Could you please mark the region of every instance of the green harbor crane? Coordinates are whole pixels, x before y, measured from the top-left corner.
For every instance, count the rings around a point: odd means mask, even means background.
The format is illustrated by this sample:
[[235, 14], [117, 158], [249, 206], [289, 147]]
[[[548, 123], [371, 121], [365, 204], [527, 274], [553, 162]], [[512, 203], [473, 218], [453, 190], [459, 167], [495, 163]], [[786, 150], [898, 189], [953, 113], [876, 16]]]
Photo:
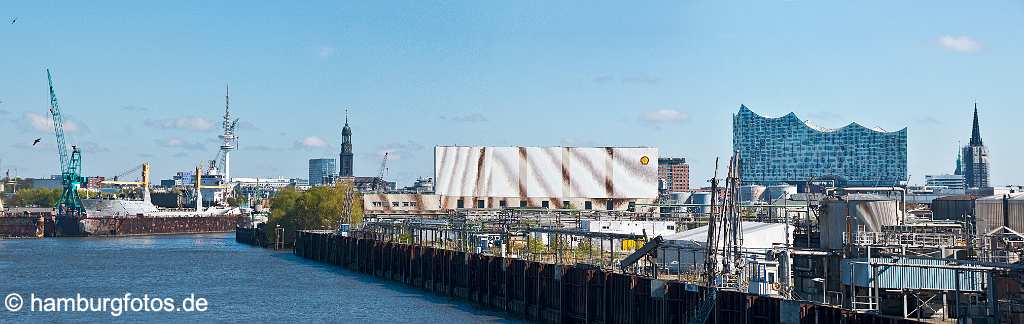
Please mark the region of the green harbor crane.
[[72, 146], [72, 151], [68, 155], [63, 128], [63, 119], [54, 89], [52, 77], [48, 68], [47, 75], [49, 84], [50, 106], [50, 112], [53, 122], [60, 163], [63, 190], [59, 201], [56, 206], [58, 216], [68, 216], [77, 217], [82, 215], [85, 210], [77, 191], [85, 180], [81, 175], [82, 169], [82, 165], [81, 152], [77, 146]]

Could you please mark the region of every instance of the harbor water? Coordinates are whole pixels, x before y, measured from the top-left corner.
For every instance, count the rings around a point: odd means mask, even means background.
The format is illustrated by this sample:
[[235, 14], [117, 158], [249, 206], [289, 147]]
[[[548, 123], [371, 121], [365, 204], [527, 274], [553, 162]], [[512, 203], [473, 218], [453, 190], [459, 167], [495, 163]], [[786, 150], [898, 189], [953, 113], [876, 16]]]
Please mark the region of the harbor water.
[[[356, 273], [298, 257], [289, 252], [276, 252], [235, 243], [233, 234], [204, 234], [194, 235], [0, 240], [0, 297], [5, 297], [5, 304], [0, 309], [0, 322], [96, 322], [119, 321], [196, 322], [368, 322], [437, 323], [511, 322], [499, 313], [478, 309], [471, 305], [441, 297], [393, 282]], [[10, 303], [16, 303], [12, 294], [20, 296], [20, 310], [11, 312]], [[196, 306], [200, 298], [206, 303], [205, 311], [199, 311]], [[62, 305], [58, 298], [73, 299]], [[105, 310], [93, 311], [102, 305]], [[154, 302], [157, 298], [169, 300]]]

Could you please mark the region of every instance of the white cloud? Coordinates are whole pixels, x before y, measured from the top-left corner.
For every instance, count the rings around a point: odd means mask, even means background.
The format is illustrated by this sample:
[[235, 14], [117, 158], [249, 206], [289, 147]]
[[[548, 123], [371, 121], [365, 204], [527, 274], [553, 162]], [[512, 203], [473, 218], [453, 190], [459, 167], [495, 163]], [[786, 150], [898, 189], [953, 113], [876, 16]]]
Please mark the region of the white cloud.
[[334, 51], [334, 47], [324, 46], [318, 49], [318, 56], [322, 58], [327, 58], [333, 55]]
[[111, 149], [98, 143], [89, 141], [85, 141], [79, 145], [85, 152], [92, 153], [100, 153], [111, 152]]
[[402, 160], [405, 157], [411, 157], [416, 152], [423, 150], [426, 147], [414, 141], [410, 140], [406, 142], [397, 142], [389, 143], [379, 146], [376, 151], [376, 156], [373, 158], [382, 158], [386, 154], [388, 155], [388, 159], [394, 161]]
[[957, 36], [945, 35], [938, 38], [938, 43], [943, 47], [949, 50], [964, 53], [971, 53], [979, 51], [983, 45], [976, 40], [968, 36]]
[[[43, 132], [53, 132], [53, 122], [51, 118], [37, 113], [27, 112], [24, 117], [28, 124], [35, 130]], [[75, 133], [83, 129], [76, 123], [72, 121], [66, 120], [63, 123], [63, 130], [67, 133]]]
[[176, 138], [170, 138], [162, 140], [157, 140], [156, 143], [158, 146], [168, 148], [179, 148], [183, 149], [190, 150], [200, 151], [205, 149], [205, 147], [202, 143], [196, 142], [190, 142], [186, 141]]
[[689, 119], [688, 113], [672, 109], [659, 109], [659, 110], [648, 112], [641, 116], [641, 120], [645, 122], [656, 126], [660, 124], [677, 123], [685, 121]]
[[327, 142], [323, 139], [319, 137], [315, 136], [310, 136], [302, 139], [296, 142], [296, 147], [305, 148], [323, 148], [328, 146]]
[[180, 117], [178, 118], [172, 118], [156, 120], [147, 120], [144, 124], [148, 126], [165, 129], [197, 130], [202, 131], [212, 129], [213, 123], [206, 118], [198, 117]]

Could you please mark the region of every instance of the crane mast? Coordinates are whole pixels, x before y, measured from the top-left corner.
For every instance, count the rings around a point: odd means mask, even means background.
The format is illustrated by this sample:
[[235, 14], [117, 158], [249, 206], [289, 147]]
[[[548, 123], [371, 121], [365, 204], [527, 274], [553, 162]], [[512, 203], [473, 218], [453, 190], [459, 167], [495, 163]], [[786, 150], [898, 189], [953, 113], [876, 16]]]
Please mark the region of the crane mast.
[[386, 184], [385, 179], [387, 168], [387, 164], [389, 152], [385, 152], [384, 156], [379, 169], [378, 174], [375, 180], [374, 187], [374, 192], [379, 193], [386, 191]]
[[70, 215], [79, 215], [85, 212], [78, 194], [78, 191], [85, 179], [81, 175], [81, 153], [77, 146], [72, 146], [72, 151], [69, 155], [67, 148], [63, 128], [63, 118], [53, 84], [52, 76], [48, 68], [47, 75], [49, 87], [50, 103], [50, 107], [49, 111], [53, 121], [60, 162], [63, 189], [61, 197], [56, 206], [59, 216]]

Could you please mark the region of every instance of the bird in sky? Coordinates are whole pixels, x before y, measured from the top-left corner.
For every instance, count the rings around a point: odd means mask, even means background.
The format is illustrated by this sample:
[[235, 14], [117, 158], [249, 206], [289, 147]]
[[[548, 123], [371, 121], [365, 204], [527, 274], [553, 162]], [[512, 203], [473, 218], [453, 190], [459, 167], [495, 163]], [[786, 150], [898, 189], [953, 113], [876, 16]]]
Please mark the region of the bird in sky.
[[34, 140], [32, 146], [34, 146], [39, 143], [41, 142], [41, 138], [38, 138]]

